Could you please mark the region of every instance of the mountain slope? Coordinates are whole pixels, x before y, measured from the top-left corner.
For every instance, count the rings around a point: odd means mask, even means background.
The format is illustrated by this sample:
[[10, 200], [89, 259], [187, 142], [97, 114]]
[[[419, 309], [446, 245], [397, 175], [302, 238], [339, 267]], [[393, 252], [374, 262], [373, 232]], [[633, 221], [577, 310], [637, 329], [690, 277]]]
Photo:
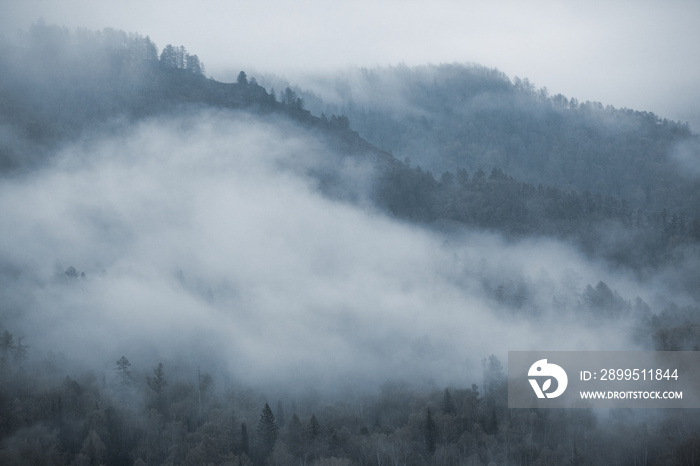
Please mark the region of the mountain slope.
[[[700, 191], [697, 180], [680, 177], [667, 154], [675, 146], [697, 142], [686, 126], [659, 119], [652, 114], [606, 108], [557, 96], [552, 99], [523, 80], [513, 84], [500, 72], [483, 68], [448, 65], [410, 69], [403, 67], [362, 72], [336, 89], [341, 105], [326, 105], [314, 95], [294, 92], [288, 86], [279, 98], [241, 73], [236, 83], [222, 83], [204, 77], [200, 60], [181, 47], [166, 46], [158, 59], [157, 49], [148, 37], [111, 30], [73, 32], [39, 23], [17, 44], [3, 44], [0, 50], [0, 127], [5, 135], [0, 144], [0, 159], [4, 168], [28, 168], [46, 160], [55, 144], [70, 141], [89, 131], [123, 121], [187, 112], [204, 107], [230, 109], [290, 121], [311, 132], [335, 154], [371, 164], [379, 176], [362, 181], [349, 176], [340, 159], [330, 157], [309, 171], [325, 194], [354, 201], [368, 196], [376, 206], [408, 221], [444, 225], [450, 223], [497, 231], [510, 236], [551, 236], [573, 241], [589, 254], [637, 269], [669, 262], [677, 252], [700, 242]], [[347, 112], [350, 116], [313, 116], [303, 103], [312, 108]], [[421, 166], [401, 162], [362, 137], [363, 135], [382, 148], [393, 148], [396, 157], [409, 157]], [[438, 179], [420, 166], [436, 171], [451, 168]]]
[[[195, 54], [190, 56], [183, 47], [166, 46], [159, 60], [156, 47], [148, 37], [107, 29], [97, 32], [80, 30], [73, 33], [64, 28], [38, 23], [18, 43], [0, 42], [0, 124], [0, 129], [5, 136], [0, 141], [0, 168], [17, 168], [30, 166], [41, 161], [53, 145], [73, 139], [85, 132], [120, 119], [132, 120], [192, 108], [208, 106], [227, 109], [240, 109], [258, 114], [274, 114], [290, 118], [310, 128], [315, 128], [341, 150], [350, 153], [371, 152], [385, 160], [388, 155], [365, 141], [347, 128], [347, 122], [333, 118], [329, 121], [311, 116], [291, 90], [282, 95], [280, 102], [252, 79], [248, 81], [244, 73], [236, 83], [222, 83], [204, 77], [201, 64]], [[175, 56], [167, 56], [165, 51], [174, 51]]]
[[550, 96], [545, 88], [537, 89], [526, 79], [512, 81], [499, 71], [482, 67], [453, 64], [410, 68], [405, 66], [355, 70], [329, 77], [323, 77], [304, 83], [312, 90], [303, 95], [308, 107], [315, 112], [343, 113], [350, 119], [353, 128], [370, 142], [437, 174], [464, 169], [471, 173], [481, 169], [488, 173], [493, 168], [498, 168], [522, 181], [618, 197], [634, 208], [679, 210], [693, 216], [700, 215], [700, 181], [684, 168], [682, 158], [699, 159], [700, 142], [687, 125], [663, 119], [652, 113], [607, 107], [595, 102], [580, 103], [560, 95]]

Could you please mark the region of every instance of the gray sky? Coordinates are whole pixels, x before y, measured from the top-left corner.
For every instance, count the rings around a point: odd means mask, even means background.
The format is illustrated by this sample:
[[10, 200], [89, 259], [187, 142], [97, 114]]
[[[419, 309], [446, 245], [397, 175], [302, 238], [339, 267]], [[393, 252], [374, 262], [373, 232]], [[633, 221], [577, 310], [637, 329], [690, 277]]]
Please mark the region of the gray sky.
[[500, 69], [510, 76], [526, 77], [554, 93], [652, 112], [691, 123], [697, 131], [700, 121], [700, 93], [697, 89], [700, 76], [700, 2], [679, 0], [556, 2], [552, 1], [362, 0], [347, 1], [329, 0], [242, 0], [150, 0], [0, 0], [4, 4], [0, 27], [9, 34], [43, 17], [47, 22], [94, 29], [112, 27], [151, 36], [160, 48], [167, 44], [184, 45], [206, 63], [208, 74], [218, 79], [230, 79], [241, 69], [280, 74], [295, 82], [301, 71], [337, 69], [350, 65], [364, 66], [453, 62], [473, 62]]

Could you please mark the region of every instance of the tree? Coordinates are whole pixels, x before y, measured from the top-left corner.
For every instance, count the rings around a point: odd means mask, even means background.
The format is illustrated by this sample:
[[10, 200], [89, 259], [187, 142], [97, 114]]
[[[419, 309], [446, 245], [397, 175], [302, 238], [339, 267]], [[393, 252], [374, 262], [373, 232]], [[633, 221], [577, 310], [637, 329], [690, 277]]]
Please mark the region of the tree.
[[184, 69], [185, 67], [185, 63], [187, 55], [188, 55], [185, 47], [184, 46], [180, 46], [175, 48], [176, 52], [175, 57], [176, 55], [176, 68], [180, 69]]
[[303, 108], [303, 100], [297, 96], [297, 95], [293, 90], [288, 87], [286, 87], [282, 96], [282, 103], [287, 107], [296, 111], [301, 111]]
[[312, 441], [316, 439], [320, 433], [320, 425], [315, 415], [313, 414], [312, 414], [307, 427], [307, 431], [309, 436]]
[[157, 47], [151, 40], [149, 36], [146, 36], [145, 41], [145, 59], [149, 61], [157, 61], [158, 59]]
[[306, 458], [306, 452], [304, 434], [302, 425], [297, 415], [293, 414], [288, 424], [286, 442], [289, 446], [291, 452], [299, 458]]
[[337, 116], [335, 114], [331, 116], [330, 123], [334, 126], [345, 129], [349, 128], [350, 123], [348, 117], [344, 115]]
[[247, 429], [247, 425], [244, 421], [241, 426], [241, 453], [243, 453], [248, 456], [250, 455], [249, 446], [249, 437]]
[[256, 456], [262, 463], [270, 455], [273, 450], [278, 437], [278, 429], [275, 418], [267, 402], [262, 410], [256, 432]]
[[445, 414], [454, 415], [456, 410], [453, 402], [451, 396], [449, 389], [445, 388], [443, 399], [441, 405], [442, 412]]
[[203, 65], [200, 61], [197, 55], [186, 55], [186, 62], [185, 69], [186, 69], [196, 75], [203, 75]]
[[425, 423], [425, 442], [426, 450], [431, 454], [435, 452], [436, 446], [437, 428], [435, 423], [431, 415], [430, 409], [428, 408]]
[[132, 385], [135, 380], [135, 378], [131, 370], [131, 364], [128, 359], [124, 355], [117, 361], [117, 365], [114, 370], [115, 370], [117, 377], [119, 383], [122, 388], [125, 388]]
[[9, 361], [9, 356], [16, 348], [14, 341], [14, 337], [9, 331], [5, 330], [1, 336], [0, 334], [0, 370], [5, 370]]
[[14, 336], [9, 331], [5, 330], [0, 338], [0, 351], [5, 358], [10, 351], [14, 350], [15, 346], [14, 341]]
[[503, 369], [501, 361], [493, 354], [482, 360], [485, 395], [493, 396], [498, 388], [504, 380]]
[[14, 359], [16, 364], [20, 365], [26, 360], [29, 346], [23, 344], [24, 337], [20, 335], [17, 339], [14, 355]]
[[151, 406], [157, 410], [160, 414], [165, 414], [167, 410], [167, 403], [164, 389], [167, 384], [164, 372], [163, 364], [159, 363], [157, 367], [153, 371], [153, 376], [146, 376], [146, 385], [152, 390], [151, 401], [152, 399]]
[[248, 83], [247, 77], [245, 72], [241, 70], [237, 77], [237, 83], [241, 85], [247, 85]]
[[157, 367], [154, 370], [154, 377], [148, 376], [147, 379], [147, 384], [156, 394], [160, 395], [163, 389], [167, 384], [166, 379], [165, 381], [163, 364], [159, 363]]
[[77, 458], [84, 461], [79, 464], [98, 465], [103, 464], [103, 459], [105, 455], [106, 451], [105, 445], [95, 430], [90, 430], [87, 435], [82, 445], [81, 451]]
[[162, 50], [160, 57], [160, 62], [164, 65], [175, 68], [177, 68], [178, 61], [177, 56], [177, 52], [176, 48], [169, 44]]
[[276, 420], [279, 428], [280, 427], [284, 427], [285, 423], [285, 416], [283, 406], [281, 400], [277, 402], [276, 413]]

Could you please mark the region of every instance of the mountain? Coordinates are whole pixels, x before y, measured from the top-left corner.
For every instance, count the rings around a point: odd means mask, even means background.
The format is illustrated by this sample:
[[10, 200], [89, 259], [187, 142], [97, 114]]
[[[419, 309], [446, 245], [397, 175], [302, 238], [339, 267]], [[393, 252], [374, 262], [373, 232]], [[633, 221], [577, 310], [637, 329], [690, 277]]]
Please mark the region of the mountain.
[[73, 31], [39, 22], [15, 42], [0, 42], [0, 240], [0, 464], [336, 464], [610, 464], [691, 464], [700, 456], [699, 421], [693, 410], [608, 410], [602, 417], [590, 409], [509, 409], [508, 386], [503, 359], [511, 349], [698, 351], [700, 347], [700, 230], [697, 177], [679, 169], [696, 150], [697, 138], [687, 126], [643, 112], [615, 109], [554, 95], [493, 69], [463, 65], [381, 68], [312, 79], [276, 94], [242, 72], [232, 84], [206, 78], [204, 64], [182, 46], [167, 45], [160, 51], [148, 37], [113, 30]]
[[[381, 173], [373, 182], [370, 197], [377, 206], [405, 220], [435, 225], [458, 224], [496, 231], [516, 237], [542, 235], [574, 241], [585, 253], [639, 271], [676, 261], [679, 255], [695, 257], [695, 249], [687, 249], [700, 241], [700, 178], [682, 173], [677, 153], [698, 150], [698, 138], [686, 125], [662, 119], [652, 113], [607, 107], [537, 90], [527, 79], [512, 81], [501, 72], [474, 65], [451, 65], [362, 69], [328, 78], [309, 79], [316, 92], [287, 87], [278, 97], [241, 72], [235, 83], [223, 83], [204, 77], [204, 64], [182, 46], [167, 45], [160, 54], [149, 38], [114, 30], [69, 32], [66, 28], [38, 23], [17, 43], [3, 43], [0, 52], [0, 123], [5, 136], [0, 146], [0, 166], [7, 170], [30, 167], [43, 162], [56, 144], [73, 140], [82, 134], [124, 120], [129, 121], [209, 107], [229, 109], [292, 120], [313, 133], [336, 152], [371, 162]], [[337, 163], [327, 160], [324, 166], [310, 169], [323, 191], [332, 196], [356, 200], [363, 195], [336, 171]]]
[[341, 113], [348, 116], [353, 128], [370, 142], [391, 152], [401, 160], [405, 158], [438, 176], [447, 170], [453, 173], [462, 168], [473, 174], [480, 169], [488, 173], [495, 167], [523, 182], [617, 197], [633, 208], [676, 211], [697, 217], [700, 212], [700, 181], [697, 176], [689, 176], [681, 159], [685, 153], [700, 153], [698, 136], [692, 133], [688, 125], [664, 119], [650, 112], [615, 108], [595, 102], [582, 102], [559, 94], [551, 96], [546, 88], [538, 89], [526, 79], [510, 79], [502, 72], [477, 65], [445, 64], [414, 67], [401, 66], [384, 68], [352, 70], [332, 76], [310, 77], [307, 92], [297, 90], [313, 113]]
[[119, 120], [136, 121], [147, 117], [206, 107], [240, 109], [257, 114], [278, 114], [295, 120], [310, 128], [318, 128], [341, 149], [351, 152], [373, 151], [383, 157], [387, 155], [348, 130], [347, 121], [334, 116], [329, 120], [322, 120], [301, 107], [301, 101], [289, 88], [280, 95], [280, 100], [257, 84], [254, 78], [249, 81], [243, 71], [236, 83], [223, 83], [204, 77], [204, 66], [196, 55], [190, 55], [183, 46], [166, 45], [160, 55], [150, 38], [111, 29], [99, 31], [80, 30], [72, 32], [65, 28], [40, 22], [36, 24], [17, 42], [0, 41], [0, 66], [3, 70], [0, 80], [0, 124], [5, 136], [0, 143], [0, 168], [9, 169], [25, 167], [41, 162], [47, 151], [58, 143], [72, 140], [84, 133]]
[[550, 235], [572, 239], [588, 253], [637, 270], [667, 262], [678, 255], [696, 255], [683, 247], [700, 241], [700, 179], [697, 175], [697, 161], [700, 150], [700, 138], [685, 124], [663, 119], [649, 112], [615, 108], [560, 95], [550, 96], [546, 88], [537, 89], [526, 79], [510, 79], [500, 71], [475, 65], [454, 64], [350, 70], [333, 76], [312, 77], [308, 79], [309, 90], [295, 89], [313, 113], [342, 113], [348, 117], [353, 129], [370, 142], [389, 151], [404, 163], [396, 166], [380, 188], [380, 202], [399, 217], [430, 222], [445, 220], [521, 235]]

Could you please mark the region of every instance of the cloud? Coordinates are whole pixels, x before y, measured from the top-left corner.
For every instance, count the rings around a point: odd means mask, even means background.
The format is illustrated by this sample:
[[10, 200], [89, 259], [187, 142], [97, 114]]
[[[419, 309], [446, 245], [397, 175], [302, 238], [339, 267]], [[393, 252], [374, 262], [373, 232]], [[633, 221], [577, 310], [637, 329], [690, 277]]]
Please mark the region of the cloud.
[[331, 71], [350, 66], [422, 65], [428, 63], [474, 62], [503, 70], [510, 76], [527, 77], [538, 86], [547, 86], [552, 93], [655, 113], [672, 119], [689, 120], [697, 132], [697, 106], [700, 98], [694, 88], [700, 72], [697, 60], [700, 32], [696, 26], [700, 4], [681, 0], [661, 3], [634, 1], [566, 3], [538, 0], [533, 2], [435, 1], [329, 2], [321, 0], [240, 2], [217, 0], [194, 2], [75, 0], [66, 1], [28, 0], [21, 2], [5, 1], [0, 26], [9, 35], [41, 18], [71, 27], [103, 28], [112, 27], [149, 35], [162, 49], [167, 43], [182, 44], [201, 58], [214, 78], [234, 80], [239, 70], [280, 74], [296, 82], [302, 73]]
[[[700, 8], [699, 3], [679, 0], [660, 3], [634, 1], [567, 3], [538, 0], [533, 2], [444, 0], [427, 2], [421, 0], [369, 2], [285, 1], [234, 2], [222, 0], [192, 2], [85, 0], [62, 1], [28, 0], [21, 2], [5, 1], [0, 26], [9, 35], [41, 18], [67, 26], [97, 29], [112, 27], [149, 35], [162, 49], [167, 43], [182, 44], [201, 58], [214, 78], [234, 80], [239, 70], [285, 75], [293, 81], [306, 72], [330, 71], [352, 66], [422, 65], [428, 63], [474, 62], [503, 70], [510, 76], [527, 77], [538, 86], [547, 86], [551, 92], [616, 106], [655, 112], [670, 119], [697, 120], [698, 95], [694, 88], [700, 74], [699, 56], [700, 32], [696, 26]], [[696, 131], [699, 121], [690, 121]]]
[[676, 145], [670, 152], [670, 157], [677, 165], [681, 174], [688, 177], [696, 178], [700, 176], [700, 139], [696, 138], [692, 139], [688, 139]]
[[[5, 307], [2, 314], [3, 326], [25, 336], [37, 358], [51, 350], [105, 371], [124, 353], [135, 366], [150, 367], [164, 359], [212, 367], [229, 377], [251, 383], [280, 382], [329, 387], [338, 381], [361, 386], [399, 377], [420, 383], [480, 383], [480, 360], [492, 352], [505, 360], [507, 350], [542, 349], [618, 349], [632, 347], [616, 323], [599, 327], [585, 326], [560, 304], [573, 301], [585, 285], [603, 279], [613, 288], [645, 297], [643, 288], [633, 281], [581, 258], [573, 249], [554, 241], [536, 240], [510, 242], [486, 233], [464, 232], [447, 235], [396, 221], [368, 206], [325, 197], [308, 169], [333, 159], [343, 171], [342, 160], [312, 135], [291, 124], [232, 112], [205, 111], [183, 117], [149, 120], [110, 134], [86, 139], [62, 150], [49, 167], [4, 181], [0, 188], [0, 214], [13, 222], [0, 233], [0, 261], [6, 282], [0, 289]], [[526, 295], [520, 307], [495, 300], [493, 290], [502, 284], [506, 294], [520, 288]], [[65, 276], [70, 265], [86, 278]]]

